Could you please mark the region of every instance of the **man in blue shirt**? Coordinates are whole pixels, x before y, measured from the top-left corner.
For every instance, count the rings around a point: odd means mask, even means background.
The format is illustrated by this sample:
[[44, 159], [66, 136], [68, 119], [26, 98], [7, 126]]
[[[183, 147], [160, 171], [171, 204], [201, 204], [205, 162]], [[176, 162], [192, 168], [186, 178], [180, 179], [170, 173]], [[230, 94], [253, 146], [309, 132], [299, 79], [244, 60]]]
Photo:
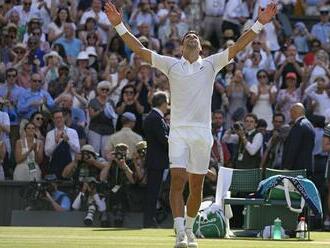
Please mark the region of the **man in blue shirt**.
[[55, 108], [55, 102], [48, 92], [42, 89], [41, 88], [43, 82], [42, 79], [41, 75], [37, 73], [34, 73], [31, 77], [31, 88], [26, 90], [24, 95], [22, 95], [18, 101], [18, 105], [17, 106], [19, 115], [24, 119], [29, 119], [31, 115], [35, 112], [40, 110], [43, 105], [45, 105], [51, 110], [54, 106]]
[[322, 44], [328, 51], [330, 47], [330, 31], [329, 12], [329, 8], [326, 6], [324, 6], [320, 8], [320, 22], [314, 25], [313, 26], [311, 32], [312, 36], [316, 38], [321, 41]]
[[78, 56], [79, 53], [81, 49], [81, 42], [79, 39], [75, 38], [75, 28], [74, 24], [70, 23], [66, 23], [65, 25], [64, 23], [64, 36], [61, 37], [57, 40], [56, 40], [55, 44], [59, 44], [63, 45], [64, 48], [66, 53], [69, 58], [70, 61]]

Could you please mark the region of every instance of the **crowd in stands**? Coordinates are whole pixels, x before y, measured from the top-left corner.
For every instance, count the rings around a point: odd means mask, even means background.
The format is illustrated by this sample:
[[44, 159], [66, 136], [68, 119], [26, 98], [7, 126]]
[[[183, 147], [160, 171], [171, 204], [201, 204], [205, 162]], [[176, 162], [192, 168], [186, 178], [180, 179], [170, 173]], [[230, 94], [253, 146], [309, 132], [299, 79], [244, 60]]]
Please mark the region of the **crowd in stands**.
[[[46, 174], [53, 173], [59, 178], [66, 179], [73, 177], [80, 161], [86, 162], [99, 179], [125, 178], [125, 183], [142, 187], [146, 184], [147, 178], [143, 155], [137, 152], [144, 138], [143, 120], [152, 108], [151, 99], [156, 92], [165, 92], [170, 101], [170, 87], [167, 77], [143, 61], [126, 47], [111, 25], [103, 9], [104, 0], [0, 0], [0, 172], [0, 179], [23, 181], [41, 180]], [[322, 136], [330, 137], [329, 128], [324, 130], [330, 122], [330, 21], [330, 0], [279, 0], [279, 12], [275, 19], [267, 25], [254, 41], [216, 76], [212, 101], [214, 143], [211, 156], [210, 169], [216, 174], [220, 166], [245, 169], [256, 168], [294, 169], [283, 164], [283, 148], [292, 124], [290, 110], [297, 103], [304, 103], [306, 115], [313, 125], [315, 135], [308, 142], [313, 144], [313, 164], [307, 168], [308, 174], [318, 186], [325, 205], [327, 197], [323, 188], [330, 187], [328, 155], [322, 148]], [[121, 11], [126, 24], [144, 46], [161, 54], [181, 59], [181, 39], [188, 30], [193, 29], [201, 33], [202, 58], [222, 51], [233, 44], [241, 34], [250, 28], [257, 17], [258, 8], [268, 1], [239, 0], [118, 0], [113, 2]], [[206, 176], [205, 195], [214, 195], [216, 180], [215, 174]], [[122, 163], [116, 158], [117, 148], [127, 153], [126, 162]], [[241, 130], [247, 134], [247, 146], [241, 146]], [[305, 17], [314, 22], [292, 21], [292, 17]], [[170, 109], [163, 119], [170, 125]], [[330, 228], [330, 212], [324, 223]], [[83, 157], [83, 151], [91, 152], [92, 157]], [[330, 205], [330, 193], [328, 193], [328, 205]], [[120, 168], [121, 177], [116, 168]], [[117, 162], [117, 167], [110, 165]]]

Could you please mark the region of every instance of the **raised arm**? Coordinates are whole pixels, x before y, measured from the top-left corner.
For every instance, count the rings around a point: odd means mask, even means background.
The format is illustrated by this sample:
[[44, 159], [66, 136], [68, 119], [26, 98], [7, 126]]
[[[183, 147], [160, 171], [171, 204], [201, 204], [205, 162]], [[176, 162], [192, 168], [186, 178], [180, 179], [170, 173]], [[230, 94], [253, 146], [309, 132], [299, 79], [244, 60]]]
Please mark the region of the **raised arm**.
[[233, 46], [229, 47], [229, 60], [233, 59], [237, 54], [241, 51], [252, 41], [256, 38], [256, 37], [261, 31], [264, 25], [270, 22], [276, 14], [277, 10], [277, 6], [275, 3], [271, 3], [263, 10], [259, 7], [258, 21], [254, 24], [250, 30], [246, 32], [237, 40]]
[[108, 0], [106, 4], [105, 5], [105, 12], [109, 20], [115, 28], [117, 32], [121, 37], [127, 46], [138, 56], [143, 60], [146, 62], [150, 64], [152, 63], [151, 58], [151, 54], [152, 54], [151, 50], [148, 49], [144, 47], [140, 41], [132, 34], [128, 31], [124, 24], [123, 24], [121, 15], [114, 5]]

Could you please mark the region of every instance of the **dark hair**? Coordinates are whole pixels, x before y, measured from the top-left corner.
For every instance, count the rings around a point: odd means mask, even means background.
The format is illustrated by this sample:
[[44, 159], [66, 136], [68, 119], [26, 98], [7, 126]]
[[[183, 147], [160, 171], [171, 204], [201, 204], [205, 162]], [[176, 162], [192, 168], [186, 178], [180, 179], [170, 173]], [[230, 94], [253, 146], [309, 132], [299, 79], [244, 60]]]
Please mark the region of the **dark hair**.
[[37, 111], [33, 112], [29, 119], [30, 122], [32, 122], [36, 115], [41, 114], [39, 115], [43, 115], [40, 111]]
[[262, 127], [267, 128], [267, 126], [268, 126], [266, 121], [263, 119], [259, 119], [257, 123], [257, 128], [258, 128]]
[[272, 119], [273, 119], [274, 122], [275, 118], [276, 117], [280, 117], [284, 120], [282, 121], [285, 122], [285, 118], [286, 119], [284, 114], [279, 112], [278, 112], [274, 114]]
[[94, 17], [89, 17], [88, 19], [87, 17], [84, 27], [84, 29], [87, 30], [87, 23], [92, 20], [94, 23], [95, 28], [97, 28], [96, 24], [97, 26], [97, 23]]
[[249, 117], [254, 119], [256, 124], [257, 122], [258, 124], [258, 119], [256, 115], [252, 113], [249, 113], [245, 115], [244, 120]]
[[269, 76], [268, 72], [264, 69], [261, 69], [257, 71], [257, 79], [261, 73], [263, 73], [267, 75], [267, 78], [269, 78]]
[[154, 94], [152, 98], [152, 106], [155, 107], [159, 107], [163, 104], [167, 102], [167, 97], [165, 93], [161, 92], [158, 92]]
[[7, 69], [6, 72], [6, 78], [9, 72], [16, 72], [16, 77], [18, 73], [18, 72], [16, 68], [12, 67], [11, 67]]
[[63, 10], [65, 10], [66, 11], [68, 16], [67, 17], [66, 22], [70, 22], [71, 23], [72, 21], [70, 16], [70, 12], [68, 8], [64, 7], [60, 7], [57, 12], [56, 17], [54, 21], [55, 24], [59, 27], [61, 27], [61, 21], [60, 23], [59, 13]]
[[222, 110], [218, 109], [217, 109], [213, 111], [213, 115], [216, 114], [221, 114], [224, 118], [225, 114]]
[[34, 123], [30, 121], [28, 122], [24, 125], [24, 129], [25, 131], [28, 125], [33, 125], [35, 127]]
[[187, 35], [192, 34], [198, 35], [197, 36], [200, 40], [199, 33], [197, 31], [193, 30], [189, 30], [183, 37], [181, 41], [182, 45]]
[[58, 113], [62, 113], [63, 115], [63, 109], [58, 107], [56, 108], [52, 111], [52, 116], [53, 118], [55, 114]]
[[65, 49], [63, 45], [58, 43], [54, 44], [53, 50], [56, 48], [54, 47], [58, 47], [58, 54], [62, 57], [65, 62], [67, 62], [67, 57]]

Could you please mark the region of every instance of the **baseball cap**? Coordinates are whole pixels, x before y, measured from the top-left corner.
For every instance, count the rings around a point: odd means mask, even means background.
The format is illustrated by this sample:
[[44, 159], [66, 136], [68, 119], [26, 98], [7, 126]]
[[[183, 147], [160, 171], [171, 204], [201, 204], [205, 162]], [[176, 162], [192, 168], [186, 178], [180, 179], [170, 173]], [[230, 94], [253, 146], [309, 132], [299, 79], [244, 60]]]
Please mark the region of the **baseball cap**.
[[286, 78], [297, 79], [297, 76], [295, 72], [290, 72], [286, 74]]

